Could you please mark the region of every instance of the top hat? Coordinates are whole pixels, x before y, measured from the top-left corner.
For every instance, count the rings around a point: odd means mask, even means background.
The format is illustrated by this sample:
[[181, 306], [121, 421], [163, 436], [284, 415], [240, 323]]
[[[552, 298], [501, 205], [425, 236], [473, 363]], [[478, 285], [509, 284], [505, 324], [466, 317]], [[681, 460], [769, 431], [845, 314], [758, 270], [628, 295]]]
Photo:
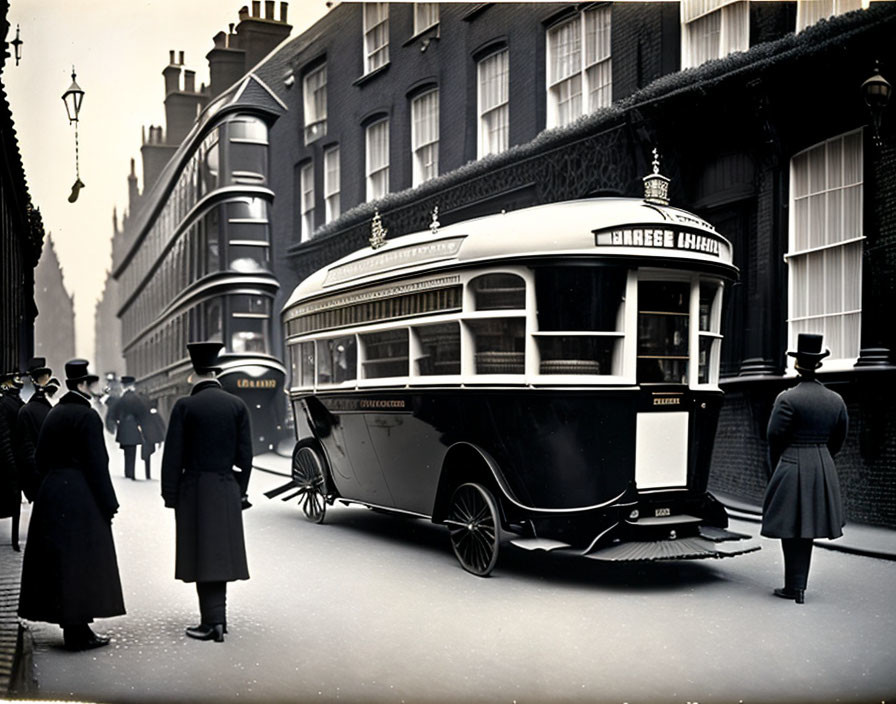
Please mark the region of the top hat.
[[133, 384], [136, 380], [134, 376], [126, 375], [122, 375], [120, 379], [121, 384]]
[[78, 383], [83, 382], [93, 383], [99, 381], [99, 376], [88, 373], [88, 361], [83, 359], [74, 359], [65, 363], [65, 368], [66, 382], [71, 388]]
[[830, 350], [826, 349], [822, 350], [822, 342], [823, 338], [822, 334], [803, 333], [799, 333], [797, 343], [797, 351], [787, 351], [788, 356], [796, 357], [798, 362], [820, 366], [822, 359], [830, 354]]
[[4, 382], [17, 377], [21, 376], [21, 372], [16, 369], [11, 370], [0, 373], [0, 383]]
[[218, 373], [222, 371], [222, 367], [218, 366], [218, 355], [220, 351], [224, 346], [221, 342], [195, 342], [186, 344], [190, 355], [192, 365], [197, 373], [202, 374], [206, 374], [212, 372]]
[[27, 374], [33, 379], [42, 375], [48, 374], [52, 374], [52, 370], [46, 366], [46, 361], [44, 357], [32, 357], [27, 364]]

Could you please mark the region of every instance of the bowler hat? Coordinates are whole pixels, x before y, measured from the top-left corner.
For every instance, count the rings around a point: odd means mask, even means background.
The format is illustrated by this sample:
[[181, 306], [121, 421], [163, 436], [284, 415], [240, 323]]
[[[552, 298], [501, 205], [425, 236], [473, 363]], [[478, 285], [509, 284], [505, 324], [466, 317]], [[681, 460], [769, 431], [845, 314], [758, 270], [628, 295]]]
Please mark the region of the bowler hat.
[[133, 384], [135, 381], [135, 376], [125, 375], [120, 377], [120, 382], [123, 384]]
[[193, 367], [198, 374], [206, 374], [212, 372], [218, 373], [222, 371], [222, 367], [218, 366], [218, 354], [224, 346], [221, 342], [194, 342], [187, 345]]
[[74, 359], [66, 362], [65, 367], [66, 383], [71, 388], [78, 383], [83, 382], [93, 383], [99, 381], [99, 376], [88, 373], [88, 361], [83, 359]]
[[27, 364], [27, 373], [32, 379], [47, 374], [52, 374], [52, 370], [46, 366], [46, 361], [44, 357], [32, 357]]
[[21, 371], [14, 369], [13, 370], [7, 371], [0, 373], [0, 382], [3, 382], [12, 379], [16, 377], [21, 376]]
[[820, 334], [806, 333], [799, 333], [797, 343], [797, 351], [787, 351], [788, 356], [796, 357], [798, 362], [800, 361], [817, 366], [820, 366], [822, 359], [830, 354], [830, 350], [826, 349], [822, 350], [822, 344], [823, 336]]

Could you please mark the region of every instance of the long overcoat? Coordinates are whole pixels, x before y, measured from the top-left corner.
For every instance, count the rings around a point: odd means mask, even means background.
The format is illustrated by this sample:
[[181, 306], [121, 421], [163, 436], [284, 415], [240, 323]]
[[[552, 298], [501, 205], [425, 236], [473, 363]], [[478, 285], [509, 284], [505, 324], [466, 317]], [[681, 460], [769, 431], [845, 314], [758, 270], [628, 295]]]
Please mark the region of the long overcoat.
[[15, 448], [15, 435], [18, 411], [22, 407], [23, 403], [17, 391], [4, 390], [0, 395], [0, 518], [10, 517], [19, 513], [21, 501], [21, 489], [19, 473], [17, 466]]
[[117, 560], [111, 528], [111, 521], [119, 506], [109, 474], [102, 422], [86, 398], [76, 391], [67, 392], [49, 413], [41, 429], [36, 454], [37, 469], [44, 477], [33, 507], [23, 562], [18, 614], [25, 619], [69, 625], [88, 622], [94, 618], [117, 616], [125, 613]]
[[141, 457], [145, 460], [149, 458], [155, 451], [157, 444], [161, 444], [165, 439], [166, 429], [164, 420], [158, 412], [147, 402], [145, 406], [145, 410], [143, 415], [139, 420], [144, 440], [141, 453]]
[[252, 448], [249, 412], [243, 400], [223, 390], [216, 380], [197, 383], [189, 397], [179, 399], [172, 409], [164, 446], [162, 466], [162, 495], [166, 506], [175, 508], [176, 528], [176, 555], [175, 578], [186, 582], [203, 581], [229, 581], [249, 579], [241, 511], [241, 497], [246, 494], [252, 463]]
[[16, 459], [22, 490], [30, 502], [34, 500], [43, 477], [37, 473], [36, 458], [36, 449], [40, 430], [51, 409], [52, 405], [43, 390], [37, 389], [28, 401], [18, 411], [16, 426]]
[[144, 441], [143, 434], [141, 429], [140, 422], [147, 410], [147, 405], [142, 396], [132, 389], [125, 391], [115, 404], [110, 407], [109, 411], [118, 424], [118, 429], [116, 435], [116, 440], [121, 447], [141, 445]]
[[815, 379], [802, 379], [795, 387], [779, 394], [774, 405], [767, 430], [770, 466], [775, 468], [765, 492], [761, 535], [774, 538], [840, 538], [845, 522], [839, 480], [833, 459], [844, 443], [848, 426], [847, 408], [840, 395], [826, 388]]

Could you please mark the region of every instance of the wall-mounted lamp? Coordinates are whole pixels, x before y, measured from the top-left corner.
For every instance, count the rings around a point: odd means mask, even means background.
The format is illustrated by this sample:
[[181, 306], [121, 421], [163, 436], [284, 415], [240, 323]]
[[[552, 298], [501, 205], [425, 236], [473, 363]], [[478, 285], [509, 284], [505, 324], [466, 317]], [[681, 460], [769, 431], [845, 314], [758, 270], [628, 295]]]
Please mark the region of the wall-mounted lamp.
[[75, 152], [76, 180], [72, 187], [68, 201], [72, 203], [76, 201], [80, 190], [86, 185], [80, 180], [79, 171], [79, 152], [78, 129], [79, 115], [84, 95], [84, 92], [76, 82], [76, 74], [73, 66], [72, 75], [72, 83], [62, 96], [66, 109], [70, 124], [74, 122], [75, 128]]
[[22, 55], [22, 46], [23, 42], [20, 38], [20, 29], [17, 23], [16, 34], [15, 39], [9, 43], [14, 47], [14, 54], [17, 66], [18, 66]]
[[892, 86], [880, 73], [878, 62], [875, 62], [874, 74], [861, 85], [863, 98], [870, 112], [872, 125], [874, 143], [878, 148], [881, 144], [880, 129], [884, 111], [890, 100]]

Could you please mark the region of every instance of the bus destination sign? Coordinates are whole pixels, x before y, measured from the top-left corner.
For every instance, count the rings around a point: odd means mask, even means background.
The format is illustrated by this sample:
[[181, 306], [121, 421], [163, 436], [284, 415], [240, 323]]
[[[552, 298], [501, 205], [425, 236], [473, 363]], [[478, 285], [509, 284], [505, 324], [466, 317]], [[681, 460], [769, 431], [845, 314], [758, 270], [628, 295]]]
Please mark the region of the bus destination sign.
[[691, 231], [657, 227], [631, 227], [595, 232], [595, 246], [615, 246], [638, 247], [656, 249], [672, 249], [721, 256], [722, 246], [722, 240], [709, 233], [697, 233]]

